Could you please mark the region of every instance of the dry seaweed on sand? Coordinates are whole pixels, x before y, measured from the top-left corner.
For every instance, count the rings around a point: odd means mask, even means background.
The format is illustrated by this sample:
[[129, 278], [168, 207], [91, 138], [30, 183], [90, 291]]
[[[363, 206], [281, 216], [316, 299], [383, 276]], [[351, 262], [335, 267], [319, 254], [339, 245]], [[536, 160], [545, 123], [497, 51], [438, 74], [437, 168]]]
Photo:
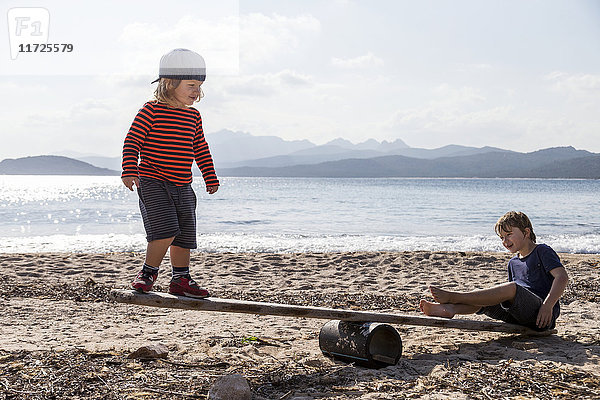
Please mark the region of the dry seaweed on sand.
[[571, 279], [561, 299], [561, 303], [568, 304], [575, 300], [585, 301], [589, 302], [600, 303], [600, 281], [596, 280], [579, 280]]
[[140, 361], [127, 359], [126, 355], [118, 352], [90, 352], [80, 349], [71, 349], [63, 351], [0, 352], [0, 399], [173, 399], [204, 399], [215, 379], [226, 373], [240, 373], [247, 377], [256, 399], [277, 399], [302, 394], [316, 398], [358, 398], [367, 393], [380, 393], [383, 398], [417, 398], [433, 393], [460, 393], [474, 399], [521, 398], [553, 399], [600, 398], [600, 377], [553, 363], [536, 363], [503, 361], [493, 364], [482, 362], [457, 362], [440, 365], [424, 376], [410, 368], [411, 360], [403, 360], [398, 366], [377, 370], [369, 370], [345, 364], [307, 363], [300, 360], [274, 361], [270, 363], [245, 363], [230, 365], [224, 360], [212, 359], [192, 362], [167, 360]]
[[590, 399], [600, 397], [600, 377], [595, 375], [550, 363], [517, 363], [512, 360], [503, 360], [496, 364], [467, 362], [444, 367], [439, 371], [421, 379], [420, 386], [425, 389], [448, 390], [457, 391], [472, 398], [483, 399], [514, 398], [559, 399], [585, 398]]
[[85, 279], [82, 283], [54, 283], [50, 281], [45, 281], [43, 285], [37, 285], [25, 280], [18, 280], [9, 276], [0, 276], [0, 297], [9, 298], [9, 297], [36, 298], [52, 300], [70, 300], [79, 302], [83, 301], [102, 302], [108, 302], [112, 301], [109, 296], [111, 288], [90, 278]]
[[0, 399], [126, 399], [142, 399], [205, 398], [212, 380], [222, 372], [222, 364], [206, 362], [202, 364], [198, 363], [188, 368], [182, 368], [181, 363], [169, 363], [158, 361], [127, 360], [126, 355], [113, 352], [90, 352], [80, 349], [70, 349], [65, 351], [5, 352], [0, 354]]

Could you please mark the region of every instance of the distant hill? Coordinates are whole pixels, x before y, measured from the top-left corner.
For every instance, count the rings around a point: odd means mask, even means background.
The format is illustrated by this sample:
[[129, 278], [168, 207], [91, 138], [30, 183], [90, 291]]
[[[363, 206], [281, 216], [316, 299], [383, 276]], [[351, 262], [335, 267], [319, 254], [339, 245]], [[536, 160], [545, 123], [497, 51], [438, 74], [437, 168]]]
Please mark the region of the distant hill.
[[600, 179], [600, 154], [595, 154], [589, 156], [578, 158], [554, 162], [554, 163], [545, 165], [541, 168], [535, 168], [530, 171], [530, 175], [541, 178], [579, 178]]
[[213, 158], [220, 163], [226, 163], [258, 158], [270, 157], [278, 155], [287, 154], [315, 146], [316, 145], [307, 140], [287, 141], [275, 136], [254, 136], [248, 133], [240, 132], [235, 132], [228, 130], [222, 130], [217, 132], [206, 135]]
[[[371, 150], [342, 147], [331, 144], [328, 144], [299, 151], [290, 154], [251, 160], [253, 159], [232, 163], [223, 163], [216, 160], [215, 162], [218, 167], [225, 168], [248, 167], [281, 167], [307, 164], [316, 164], [331, 161], [337, 161], [347, 159], [363, 159], [387, 156], [388, 155], [402, 155], [407, 157], [423, 159], [432, 159], [451, 156], [463, 156], [477, 154], [483, 154], [491, 152], [510, 152], [512, 151], [489, 147], [485, 147], [479, 148], [455, 145], [450, 145], [435, 149], [407, 148], [399, 147], [393, 148], [388, 152], [371, 149]], [[385, 141], [381, 144], [386, 148]]]
[[395, 155], [363, 159], [348, 159], [308, 165], [301, 165], [273, 168], [252, 167], [221, 169], [217, 171], [219, 175], [228, 176], [314, 177], [454, 177], [505, 178], [573, 178], [600, 179], [600, 155], [581, 150], [577, 150], [572, 147], [561, 147], [541, 150], [529, 153], [498, 151], [463, 156], [443, 157], [432, 159], [424, 159]]
[[104, 168], [99, 168], [87, 163], [67, 157], [59, 156], [35, 156], [15, 159], [6, 159], [0, 162], [0, 174], [5, 175], [94, 175], [98, 176], [105, 175], [120, 175], [120, 172]]

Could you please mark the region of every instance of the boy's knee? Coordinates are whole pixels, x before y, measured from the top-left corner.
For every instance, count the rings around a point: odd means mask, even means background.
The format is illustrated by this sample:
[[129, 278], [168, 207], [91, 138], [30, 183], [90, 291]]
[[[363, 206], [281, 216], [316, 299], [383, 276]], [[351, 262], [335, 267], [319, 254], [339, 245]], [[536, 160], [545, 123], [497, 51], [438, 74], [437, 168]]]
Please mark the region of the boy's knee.
[[517, 290], [517, 284], [514, 282], [508, 282], [505, 286], [505, 295], [503, 296], [509, 303], [513, 302], [516, 296]]

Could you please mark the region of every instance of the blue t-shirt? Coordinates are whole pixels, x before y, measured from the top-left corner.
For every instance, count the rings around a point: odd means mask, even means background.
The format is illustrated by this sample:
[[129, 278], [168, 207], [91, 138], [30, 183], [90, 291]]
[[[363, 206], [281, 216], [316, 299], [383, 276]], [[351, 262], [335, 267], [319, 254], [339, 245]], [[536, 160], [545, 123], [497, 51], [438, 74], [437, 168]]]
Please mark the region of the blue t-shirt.
[[[524, 258], [514, 257], [509, 261], [508, 267], [509, 281], [513, 281], [521, 286], [526, 288], [543, 299], [545, 299], [551, 288], [554, 278], [550, 273], [552, 269], [563, 266], [556, 252], [550, 246], [543, 244], [538, 244], [530, 254]], [[560, 310], [558, 301], [555, 306], [556, 311]]]

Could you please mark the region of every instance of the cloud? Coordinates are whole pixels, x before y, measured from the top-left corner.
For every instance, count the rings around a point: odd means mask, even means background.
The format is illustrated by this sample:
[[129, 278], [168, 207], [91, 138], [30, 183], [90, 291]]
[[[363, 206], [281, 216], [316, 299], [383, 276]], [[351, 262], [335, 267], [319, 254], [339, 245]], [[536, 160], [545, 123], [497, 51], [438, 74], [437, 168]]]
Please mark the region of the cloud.
[[[562, 101], [560, 110], [542, 103], [530, 104], [523, 108], [523, 95], [519, 93], [500, 99], [492, 95], [484, 95], [478, 90], [467, 87], [455, 87], [445, 84], [431, 90], [432, 100], [422, 106], [401, 108], [392, 113], [380, 126], [381, 130], [402, 138], [410, 145], [420, 147], [437, 147], [452, 143], [475, 146], [493, 146], [521, 151], [531, 151], [548, 147], [573, 145], [578, 148], [589, 148], [590, 140], [599, 131], [600, 123], [596, 116], [598, 107], [593, 108], [585, 107], [579, 102], [567, 107], [564, 94], [549, 100], [551, 104]], [[590, 93], [597, 83], [593, 77], [554, 75], [553, 74], [550, 79], [557, 84], [555, 90]], [[577, 109], [571, 112], [569, 108]]]
[[[36, 150], [30, 154], [40, 153], [47, 154], [68, 148], [74, 150], [87, 153], [91, 152], [99, 154], [118, 154], [119, 149], [122, 145], [122, 141], [134, 114], [130, 113], [126, 115], [128, 111], [114, 99], [95, 99], [90, 97], [74, 103], [69, 107], [58, 106], [51, 108], [33, 109], [20, 115], [16, 115], [11, 120], [10, 130], [19, 136], [22, 141], [24, 137], [28, 144], [24, 148], [31, 147]], [[11, 145], [16, 148], [17, 141]]]
[[452, 86], [446, 83], [436, 86], [432, 91], [432, 95], [434, 99], [432, 102], [438, 106], [451, 107], [461, 107], [470, 104], [479, 104], [485, 102], [486, 98], [479, 89], [467, 86], [457, 87]]
[[477, 125], [482, 126], [504, 120], [510, 112], [510, 107], [490, 107], [486, 102], [486, 98], [479, 89], [467, 86], [457, 87], [444, 83], [431, 89], [429, 102], [420, 107], [405, 108], [397, 110], [383, 125], [384, 129], [398, 131], [409, 130], [415, 132], [431, 131], [446, 132], [463, 129]]
[[349, 69], [358, 69], [376, 67], [380, 67], [384, 65], [384, 60], [376, 56], [372, 52], [368, 52], [367, 54], [353, 58], [348, 59], [344, 59], [333, 57], [331, 60], [331, 64], [336, 67], [340, 68]]
[[309, 88], [314, 85], [312, 77], [288, 69], [275, 73], [258, 74], [236, 77], [223, 81], [222, 91], [229, 95], [255, 96], [262, 97], [266, 97], [278, 94], [284, 92], [288, 89], [296, 90], [300, 88]]
[[469, 64], [459, 63], [456, 67], [458, 72], [475, 72], [488, 71], [493, 69], [492, 65], [485, 63], [475, 63]]
[[198, 52], [206, 59], [208, 73], [224, 74], [237, 73], [239, 69], [239, 17], [235, 15], [224, 16], [213, 19], [205, 19], [189, 15], [181, 18], [175, 24], [166, 26], [157, 23], [135, 22], [124, 26], [117, 42], [123, 47], [124, 58], [123, 62], [129, 72], [137, 74], [149, 72], [155, 74], [158, 69], [159, 60], [162, 55], [175, 47], [191, 49]]
[[[394, 132], [409, 143], [425, 146], [432, 144], [443, 145], [448, 144], [448, 137], [453, 137], [454, 143], [466, 145], [502, 145], [507, 140], [516, 138], [528, 129], [531, 121], [526, 121], [512, 104], [493, 104], [480, 89], [467, 86], [455, 86], [445, 83], [432, 88], [429, 93], [431, 100], [419, 107], [410, 107], [398, 109], [386, 120], [381, 124], [381, 129], [388, 132]], [[460, 136], [460, 140], [455, 139]]]
[[307, 14], [291, 17], [274, 14], [269, 16], [261, 13], [252, 13], [240, 16], [240, 48], [242, 62], [249, 64], [260, 64], [267, 60], [273, 60], [282, 53], [288, 53], [299, 47], [307, 36], [313, 36], [319, 33], [321, 29], [320, 21], [312, 15]]
[[[69, 109], [47, 109], [28, 114], [22, 115], [22, 123], [34, 128], [60, 129], [64, 129], [66, 135], [68, 131], [77, 136], [82, 135], [81, 127], [85, 127], [89, 131], [95, 130], [102, 126], [112, 126], [114, 123], [114, 117], [117, 113], [114, 105], [106, 101], [89, 98], [73, 104]], [[70, 129], [75, 127], [79, 128], [74, 130]]]
[[68, 122], [72, 124], [78, 124], [87, 125], [91, 124], [112, 125], [113, 116], [116, 114], [115, 111], [114, 106], [110, 105], [107, 101], [90, 98], [74, 105], [71, 109], [68, 118]]
[[400, 131], [407, 130], [415, 132], [435, 131], [440, 132], [458, 132], [465, 130], [479, 129], [487, 126], [503, 124], [512, 120], [514, 109], [510, 106], [501, 106], [483, 109], [469, 112], [458, 108], [453, 110], [433, 105], [420, 108], [404, 109], [396, 111], [390, 119], [385, 124], [387, 128]]
[[[550, 123], [539, 118], [520, 116], [512, 105], [502, 105], [471, 111], [467, 111], [460, 109], [451, 110], [434, 106], [397, 110], [384, 124], [383, 129], [401, 138], [411, 146], [432, 148], [452, 144], [482, 147], [483, 146], [493, 146], [518, 150], [532, 150], [540, 148], [539, 142], [536, 138], [541, 131], [546, 132], [547, 138], [547, 144], [553, 142], [555, 138], [550, 139], [550, 132], [554, 133]], [[518, 143], [519, 148], [514, 147]]]
[[137, 89], [150, 90], [150, 88], [154, 89], [155, 86], [151, 86], [151, 82], [158, 76], [158, 65], [157, 63], [155, 75], [143, 75], [137, 74], [133, 75], [117, 74], [107, 74], [94, 77], [96, 81], [113, 88], [124, 88], [128, 90]]
[[312, 86], [312, 78], [307, 75], [301, 74], [297, 72], [289, 70], [285, 70], [276, 74], [276, 76], [280, 80], [282, 84], [289, 86], [301, 86], [305, 87]]
[[545, 96], [549, 101], [559, 104], [559, 108], [547, 116], [548, 121], [553, 121], [556, 128], [565, 140], [569, 140], [569, 144], [588, 149], [592, 146], [598, 146], [597, 138], [600, 131], [600, 118], [598, 112], [600, 108], [600, 75], [581, 73], [568, 73], [555, 71], [542, 77], [543, 81], [547, 83]]
[[[27, 82], [10, 81], [3, 79], [0, 82], [0, 92], [4, 94], [9, 94], [9, 97], [5, 97], [5, 101], [9, 100], [11, 104], [15, 105], [20, 104], [24, 106], [30, 102], [32, 98], [44, 98], [55, 95], [47, 84], [27, 81]], [[7, 111], [6, 107], [0, 108], [0, 113]]]
[[600, 75], [584, 74], [571, 74], [559, 71], [555, 71], [542, 77], [545, 81], [550, 82], [550, 89], [553, 91], [566, 94], [573, 96], [581, 96], [592, 97], [597, 100], [600, 99], [598, 95], [600, 92]]
[[189, 48], [197, 51], [205, 57], [207, 64], [207, 71], [221, 75], [233, 75], [239, 73], [240, 60], [246, 65], [253, 65], [276, 59], [283, 54], [288, 54], [296, 49], [305, 41], [306, 37], [319, 33], [321, 28], [319, 20], [308, 14], [291, 17], [276, 14], [268, 15], [257, 13], [242, 15], [230, 15], [215, 19], [205, 19], [193, 16], [182, 17], [173, 25], [164, 26], [158, 23], [134, 22], [124, 27], [119, 38], [119, 43], [128, 49], [126, 63], [129, 71], [139, 74], [141, 71], [153, 73], [158, 69], [158, 61], [163, 54], [172, 49], [175, 43], [180, 47]]

